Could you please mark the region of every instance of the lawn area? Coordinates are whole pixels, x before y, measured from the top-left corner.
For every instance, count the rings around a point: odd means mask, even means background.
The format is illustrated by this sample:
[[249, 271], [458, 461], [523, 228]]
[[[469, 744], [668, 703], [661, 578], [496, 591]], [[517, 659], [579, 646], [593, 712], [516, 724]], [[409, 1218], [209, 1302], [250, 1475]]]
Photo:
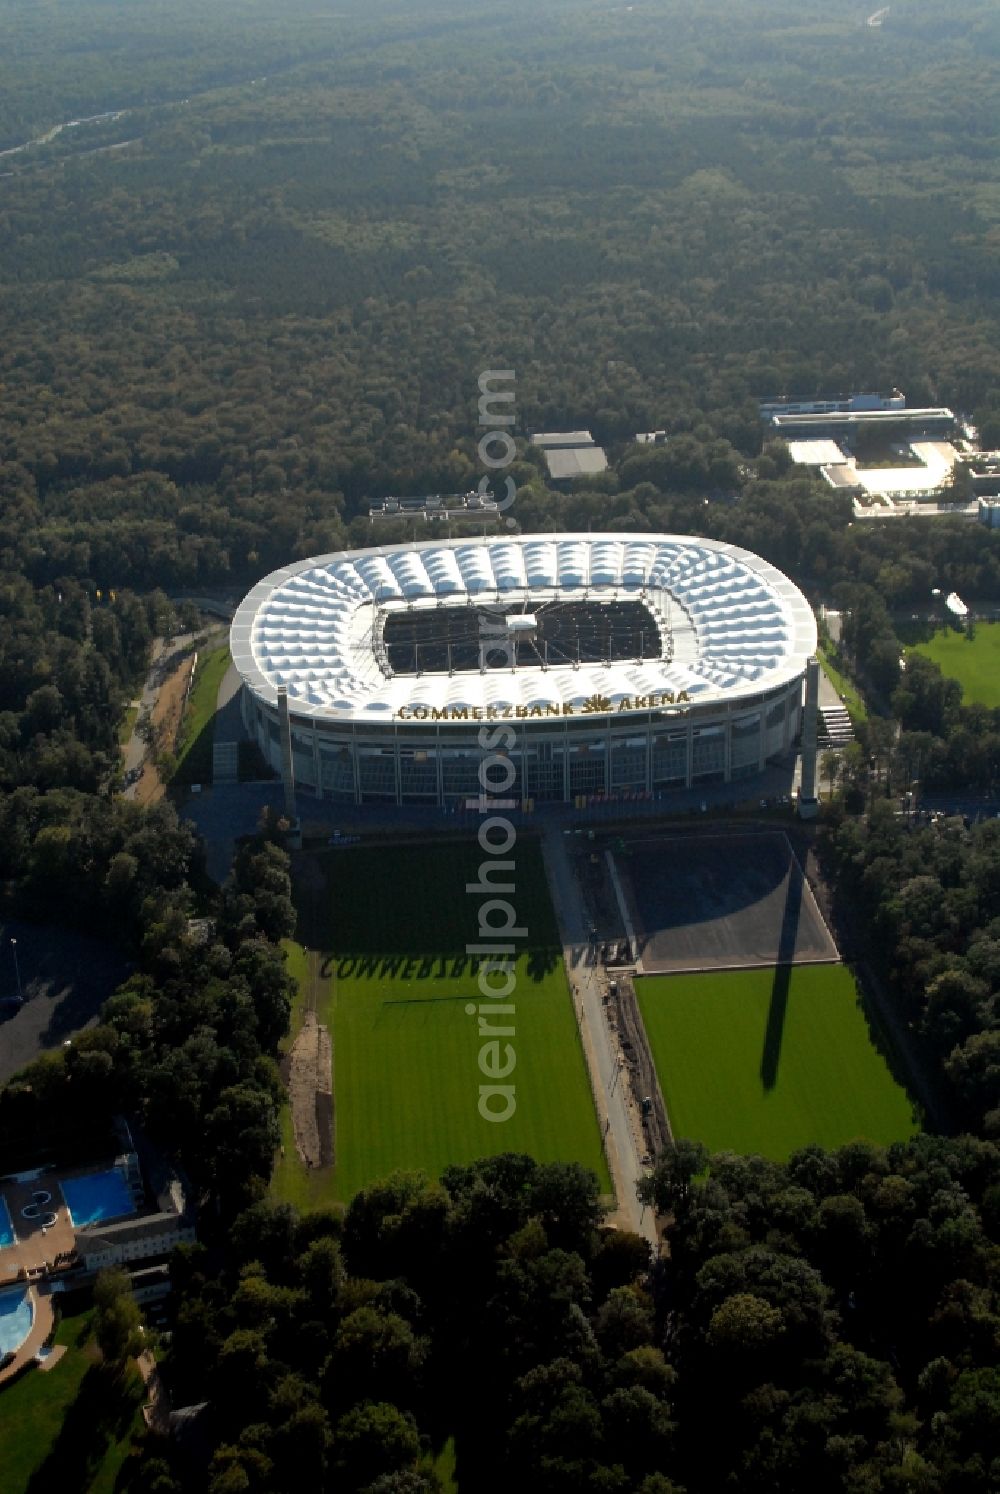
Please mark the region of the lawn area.
[[944, 675], [959, 681], [963, 691], [963, 704], [977, 703], [992, 707], [1000, 706], [1000, 622], [976, 622], [972, 639], [964, 631], [946, 625], [938, 630], [927, 640], [916, 643], [910, 651], [921, 653], [938, 664]]
[[458, 1486], [456, 1480], [456, 1452], [454, 1438], [449, 1437], [442, 1448], [429, 1462], [441, 1485], [442, 1494], [457, 1494]]
[[797, 1148], [813, 1142], [831, 1149], [861, 1136], [881, 1145], [907, 1138], [919, 1129], [911, 1102], [873, 1042], [852, 973], [842, 965], [819, 965], [641, 978], [635, 986], [674, 1134], [701, 1140], [712, 1150], [733, 1150], [783, 1160]]
[[140, 708], [136, 705], [129, 705], [119, 725], [118, 739], [123, 750], [126, 748], [131, 737]]
[[823, 670], [840, 697], [854, 724], [867, 719], [868, 711], [857, 688], [844, 673], [840, 671], [832, 660], [831, 652], [819, 646], [817, 653]]
[[200, 652], [176, 748], [176, 768], [171, 781], [177, 784], [211, 782], [212, 774], [214, 721], [219, 689], [230, 663], [228, 643], [215, 648]]
[[[309, 859], [309, 876], [297, 882], [301, 935], [306, 946], [305, 973], [298, 955], [296, 973], [312, 988], [319, 1017], [333, 1027], [335, 1163], [325, 1196], [346, 1201], [361, 1187], [396, 1169], [421, 1169], [436, 1177], [445, 1166], [508, 1150], [528, 1152], [540, 1160], [577, 1160], [597, 1172], [604, 1190], [611, 1188], [538, 845], [524, 840], [516, 847], [513, 904], [530, 933], [516, 967], [517, 985], [508, 1001], [516, 1010], [501, 1020], [516, 1030], [500, 1040], [514, 1046], [517, 1066], [504, 1082], [516, 1085], [516, 1111], [502, 1123], [483, 1119], [478, 1108], [480, 1084], [490, 1082], [479, 1069], [478, 1015], [465, 1009], [478, 998], [476, 969], [464, 946], [477, 940], [481, 897], [465, 892], [466, 883], [476, 882], [482, 853], [474, 843], [333, 852]], [[303, 1177], [288, 1136], [272, 1187], [278, 1196], [300, 1204], [319, 1201], [317, 1175]]]
[[0, 1393], [0, 1464], [4, 1494], [25, 1494], [29, 1488], [78, 1489], [84, 1494], [109, 1494], [125, 1486], [120, 1475], [135, 1436], [144, 1429], [139, 1409], [145, 1395], [139, 1374], [133, 1367], [123, 1386], [110, 1386], [97, 1364], [98, 1352], [89, 1340], [91, 1317], [90, 1311], [64, 1317], [57, 1328], [55, 1343], [67, 1346], [67, 1354], [47, 1373], [34, 1369]]

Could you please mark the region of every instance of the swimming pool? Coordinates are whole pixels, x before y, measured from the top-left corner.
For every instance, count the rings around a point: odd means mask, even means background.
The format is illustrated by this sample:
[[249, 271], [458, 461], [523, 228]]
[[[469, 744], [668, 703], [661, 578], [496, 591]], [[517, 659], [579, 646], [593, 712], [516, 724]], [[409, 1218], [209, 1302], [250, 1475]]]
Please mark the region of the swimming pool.
[[12, 1292], [0, 1293], [0, 1358], [17, 1350], [28, 1336], [33, 1322], [33, 1309], [27, 1288], [22, 1288]]
[[15, 1243], [15, 1236], [9, 1211], [4, 1196], [0, 1194], [0, 1249], [11, 1246]]
[[75, 1228], [107, 1220], [120, 1218], [136, 1213], [130, 1190], [121, 1171], [115, 1168], [108, 1171], [63, 1179], [60, 1185]]

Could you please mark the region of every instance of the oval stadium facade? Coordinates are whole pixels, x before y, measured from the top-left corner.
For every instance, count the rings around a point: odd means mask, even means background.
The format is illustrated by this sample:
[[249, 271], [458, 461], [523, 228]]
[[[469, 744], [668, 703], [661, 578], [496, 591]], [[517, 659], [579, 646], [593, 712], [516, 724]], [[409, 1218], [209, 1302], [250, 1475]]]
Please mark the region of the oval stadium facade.
[[795, 585], [772, 565], [736, 546], [685, 536], [607, 533], [462, 539], [386, 546], [307, 559], [266, 576], [242, 601], [231, 626], [232, 655], [243, 681], [242, 718], [268, 763], [281, 773], [286, 707], [295, 787], [341, 803], [448, 805], [480, 794], [479, 767], [486, 750], [506, 752], [516, 775], [509, 797], [535, 801], [577, 802], [582, 796], [641, 796], [710, 782], [749, 779], [789, 751], [800, 725], [803, 675], [818, 638], [812, 609]]

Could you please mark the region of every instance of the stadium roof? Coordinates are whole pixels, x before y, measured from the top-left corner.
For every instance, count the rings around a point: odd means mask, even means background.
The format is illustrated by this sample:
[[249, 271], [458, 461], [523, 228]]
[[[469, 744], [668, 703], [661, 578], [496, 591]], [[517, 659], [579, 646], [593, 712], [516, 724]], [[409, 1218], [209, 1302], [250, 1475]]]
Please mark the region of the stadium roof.
[[[516, 536], [391, 545], [312, 558], [272, 573], [256, 585], [237, 610], [231, 629], [232, 656], [246, 684], [272, 705], [285, 687], [293, 714], [339, 722], [388, 722], [404, 707], [581, 707], [595, 696], [606, 697], [615, 710], [625, 701], [662, 692], [685, 692], [692, 705], [758, 693], [794, 678], [817, 647], [813, 611], [793, 583], [775, 568], [746, 550], [706, 539], [642, 534], [572, 534], [557, 536]], [[382, 632], [388, 614], [468, 607], [493, 620], [558, 602], [608, 603], [641, 600], [670, 644], [660, 657], [576, 664], [392, 674], [387, 661]]]

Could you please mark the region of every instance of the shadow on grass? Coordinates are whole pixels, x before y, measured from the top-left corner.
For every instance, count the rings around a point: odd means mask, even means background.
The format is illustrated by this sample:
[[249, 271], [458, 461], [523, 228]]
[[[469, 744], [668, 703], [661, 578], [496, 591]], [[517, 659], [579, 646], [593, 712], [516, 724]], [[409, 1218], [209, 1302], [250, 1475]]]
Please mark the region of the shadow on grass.
[[975, 642], [975, 633], [970, 634], [966, 628], [947, 619], [938, 619], [932, 620], [919, 618], [895, 623], [894, 629], [901, 642], [908, 646], [931, 642], [936, 635], [943, 632], [962, 634], [967, 642]]
[[[519, 840], [512, 870], [486, 854], [473, 836], [444, 842], [388, 846], [368, 845], [312, 854], [309, 884], [304, 881], [302, 868], [293, 891], [298, 912], [308, 914], [307, 943], [325, 957], [334, 949], [339, 959], [358, 958], [357, 951], [366, 951], [369, 959], [399, 957], [402, 961], [456, 959], [469, 943], [505, 942], [503, 912], [483, 907], [497, 898], [510, 901], [518, 925], [528, 932], [512, 940], [519, 949], [549, 950], [560, 943], [538, 842]], [[513, 892], [501, 890], [513, 883]]]
[[874, 1000], [865, 987], [865, 967], [863, 963], [858, 969], [852, 968], [857, 992], [857, 1004], [863, 1015], [871, 1044], [885, 1062], [894, 1081], [905, 1093], [911, 1107], [911, 1117], [915, 1125], [923, 1129], [941, 1130], [947, 1133], [955, 1131], [954, 1119], [942, 1088], [936, 1087], [928, 1102], [938, 1113], [932, 1116], [919, 1094], [920, 1084], [918, 1076], [914, 1074], [906, 1057], [900, 1050], [877, 1008]]
[[213, 776], [213, 754], [215, 719], [213, 714], [190, 744], [184, 743], [181, 749], [183, 755], [171, 780], [172, 785], [187, 786], [193, 783], [211, 783]]
[[790, 866], [786, 896], [778, 945], [778, 949], [761, 1062], [760, 1074], [765, 1090], [772, 1090], [776, 1084], [787, 1009], [791, 974], [794, 959], [803, 899], [803, 877], [794, 861]]
[[[431, 955], [423, 954], [374, 954], [364, 953], [325, 954], [319, 973], [320, 978], [326, 980], [335, 975], [338, 980], [357, 979], [380, 982], [389, 979], [437, 981], [445, 979], [460, 980], [476, 978], [481, 962], [477, 956], [459, 952], [449, 952]], [[541, 982], [558, 967], [562, 956], [559, 947], [549, 948], [535, 948], [528, 951], [525, 973], [532, 982]]]
[[88, 1488], [111, 1444], [126, 1437], [144, 1393], [143, 1383], [134, 1368], [125, 1377], [112, 1375], [104, 1366], [94, 1365], [87, 1371], [76, 1397], [68, 1409], [55, 1442], [45, 1460], [32, 1476], [27, 1487], [27, 1494], [51, 1494], [55, 1490], [70, 1490]]

